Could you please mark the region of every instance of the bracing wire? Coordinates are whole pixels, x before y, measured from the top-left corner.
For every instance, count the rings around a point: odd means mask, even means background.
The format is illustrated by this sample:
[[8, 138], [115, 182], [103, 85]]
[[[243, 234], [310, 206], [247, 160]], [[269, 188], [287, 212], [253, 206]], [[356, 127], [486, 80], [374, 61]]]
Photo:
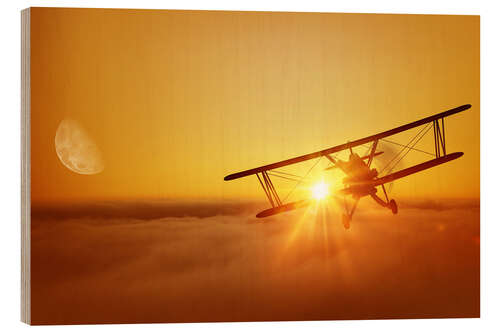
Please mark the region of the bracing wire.
[[[391, 168], [388, 172], [388, 173], [392, 172], [392, 171], [401, 160], [409, 153], [411, 149], [408, 149], [405, 154], [400, 157], [397, 161]], [[430, 129], [432, 127], [430, 127], [418, 138], [419, 139], [415, 141], [411, 147], [414, 147], [425, 135]]]
[[276, 173], [289, 176], [294, 177], [301, 178], [300, 176], [293, 174], [277, 170], [272, 170], [273, 173]]
[[301, 176], [290, 173], [285, 172], [277, 170], [271, 170], [273, 171], [268, 171], [268, 174], [272, 176], [288, 180], [292, 181], [297, 182], [301, 181], [301, 179], [306, 179], [306, 178]]
[[410, 149], [423, 153], [433, 156], [434, 156], [434, 154], [420, 149], [410, 147], [406, 145], [401, 144], [396, 142], [385, 139], [381, 139], [381, 141], [382, 141], [396, 145]]
[[273, 174], [275, 173], [268, 172], [269, 175], [275, 177], [276, 177], [287, 180], [297, 182], [301, 181], [299, 180], [301, 179], [296, 179], [284, 176], [277, 174]]
[[[399, 158], [399, 157], [406, 149], [406, 147], [402, 147], [402, 148], [385, 166], [380, 170], [380, 174], [381, 173], [390, 166], [392, 162]], [[421, 133], [425, 130], [424, 136], [431, 127], [428, 123], [427, 125], [420, 130], [410, 141], [407, 146], [408, 146], [412, 145], [413, 141], [418, 137], [419, 137]]]
[[298, 185], [302, 183], [302, 182], [309, 174], [319, 162], [323, 156], [322, 156], [317, 159], [317, 161], [311, 167], [307, 172], [301, 179], [300, 181], [295, 184], [295, 185], [285, 197], [283, 201], [286, 201], [288, 198], [292, 193], [298, 186]]

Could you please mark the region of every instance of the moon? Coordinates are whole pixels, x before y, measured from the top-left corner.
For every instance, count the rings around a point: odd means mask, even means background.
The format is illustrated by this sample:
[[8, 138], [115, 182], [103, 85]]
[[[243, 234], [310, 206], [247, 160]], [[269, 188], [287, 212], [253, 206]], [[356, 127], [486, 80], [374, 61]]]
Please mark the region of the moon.
[[64, 119], [58, 126], [55, 137], [55, 147], [57, 155], [62, 164], [70, 170], [78, 174], [91, 175], [100, 173], [104, 168], [104, 162], [101, 151], [96, 144], [81, 125], [77, 121], [69, 119]]

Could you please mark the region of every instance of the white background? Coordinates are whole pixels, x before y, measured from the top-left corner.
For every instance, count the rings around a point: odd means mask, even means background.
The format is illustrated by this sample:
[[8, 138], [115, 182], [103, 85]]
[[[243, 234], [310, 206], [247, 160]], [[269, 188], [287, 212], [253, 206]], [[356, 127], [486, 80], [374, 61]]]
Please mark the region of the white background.
[[[498, 170], [500, 166], [500, 150], [497, 145], [500, 141], [500, 73], [499, 69], [500, 55], [500, 5], [495, 1], [429, 1], [425, 0], [403, 1], [323, 1], [303, 0], [273, 1], [269, 0], [237, 1], [212, 0], [208, 1], [126, 1], [4, 1], [1, 5], [1, 45], [0, 133], [1, 139], [0, 162], [0, 186], [2, 215], [0, 234], [1, 257], [0, 266], [0, 330], [6, 332], [34, 330], [38, 332], [67, 331], [85, 332], [91, 329], [97, 332], [133, 332], [138, 330], [187, 332], [204, 331], [231, 332], [235, 330], [250, 332], [257, 330], [285, 330], [291, 333], [305, 330], [355, 332], [359, 331], [390, 332], [454, 331], [459, 332], [484, 331], [500, 332], [500, 275], [499, 264], [500, 247], [499, 220], [496, 208], [500, 203]], [[481, 14], [481, 319], [406, 320], [349, 321], [299, 322], [255, 323], [116, 325], [86, 326], [54, 326], [30, 327], [20, 322], [20, 10], [30, 6], [86, 7], [175, 9], [215, 9], [240, 10], [297, 11], [387, 13], [464, 14]]]

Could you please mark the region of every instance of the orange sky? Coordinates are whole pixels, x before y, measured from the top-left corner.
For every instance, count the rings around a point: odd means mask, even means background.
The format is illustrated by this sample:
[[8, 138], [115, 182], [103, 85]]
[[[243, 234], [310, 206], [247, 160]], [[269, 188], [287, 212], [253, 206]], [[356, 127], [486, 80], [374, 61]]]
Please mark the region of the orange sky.
[[[31, 86], [32, 202], [119, 198], [175, 198], [234, 199], [264, 197], [255, 178], [227, 182], [221, 180], [227, 174], [325, 148], [372, 134], [463, 104], [472, 103], [471, 109], [446, 120], [448, 151], [462, 151], [466, 154], [458, 160], [398, 182], [394, 190], [400, 197], [479, 197], [479, 16], [395, 15], [119, 10], [33, 8], [31, 14]], [[102, 173], [90, 177], [73, 173], [62, 165], [55, 152], [54, 137], [59, 122], [68, 117], [79, 121], [96, 141], [103, 153], [106, 167]], [[426, 160], [426, 156], [412, 155], [405, 164]], [[432, 151], [432, 142], [428, 140], [418, 147]], [[408, 136], [396, 138], [404, 144]], [[300, 172], [311, 165], [297, 166]]]

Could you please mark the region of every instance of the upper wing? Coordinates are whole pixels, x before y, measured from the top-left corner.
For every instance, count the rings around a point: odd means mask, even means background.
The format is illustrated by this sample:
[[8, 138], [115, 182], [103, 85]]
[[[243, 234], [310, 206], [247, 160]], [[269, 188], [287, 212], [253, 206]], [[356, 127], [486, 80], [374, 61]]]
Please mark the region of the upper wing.
[[422, 119], [393, 129], [350, 142], [330, 148], [312, 153], [293, 158], [244, 171], [231, 174], [224, 178], [226, 181], [235, 179], [282, 167], [320, 157], [358, 146], [380, 139], [397, 134], [399, 133], [422, 125], [466, 110], [470, 108], [471, 104], [467, 104]]

